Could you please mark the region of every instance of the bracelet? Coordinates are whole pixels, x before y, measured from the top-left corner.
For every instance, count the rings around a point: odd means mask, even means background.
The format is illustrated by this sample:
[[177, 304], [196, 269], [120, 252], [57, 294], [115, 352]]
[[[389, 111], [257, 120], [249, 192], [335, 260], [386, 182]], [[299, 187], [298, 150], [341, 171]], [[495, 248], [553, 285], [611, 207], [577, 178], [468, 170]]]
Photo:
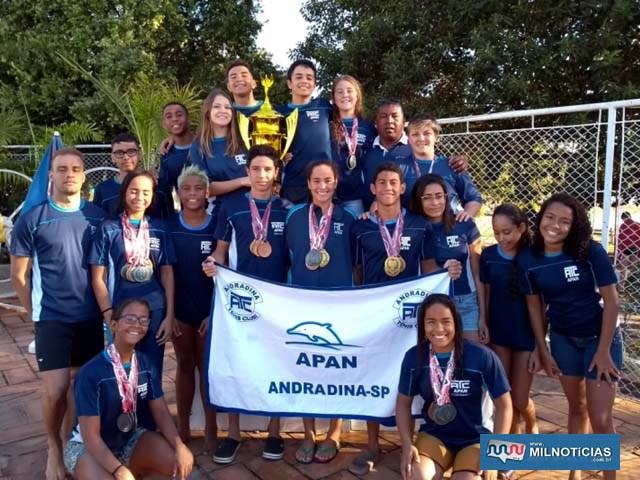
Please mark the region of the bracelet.
[[101, 311], [102, 315], [103, 314], [108, 311], [113, 310], [113, 307], [109, 307]]
[[124, 467], [124, 465], [122, 464], [120, 464], [111, 472], [111, 476], [115, 476], [116, 473], [119, 469]]

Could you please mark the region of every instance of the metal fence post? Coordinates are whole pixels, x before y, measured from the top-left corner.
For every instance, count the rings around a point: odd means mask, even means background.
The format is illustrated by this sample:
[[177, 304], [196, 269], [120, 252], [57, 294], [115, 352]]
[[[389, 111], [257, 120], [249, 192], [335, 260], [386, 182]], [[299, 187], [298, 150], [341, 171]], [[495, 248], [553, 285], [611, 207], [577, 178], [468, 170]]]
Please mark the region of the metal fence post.
[[607, 135], [605, 161], [605, 169], [604, 176], [602, 213], [601, 242], [605, 250], [608, 251], [609, 239], [609, 232], [613, 178], [615, 141], [617, 109], [613, 106], [609, 106], [607, 116]]

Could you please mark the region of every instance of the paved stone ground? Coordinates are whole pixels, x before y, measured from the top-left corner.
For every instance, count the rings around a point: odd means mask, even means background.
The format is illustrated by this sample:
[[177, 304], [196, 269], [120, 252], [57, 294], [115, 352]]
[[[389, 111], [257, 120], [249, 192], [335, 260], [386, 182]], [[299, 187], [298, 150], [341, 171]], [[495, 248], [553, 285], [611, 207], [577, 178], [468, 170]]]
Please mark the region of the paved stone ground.
[[[0, 309], [0, 480], [28, 480], [44, 478], [46, 443], [40, 405], [41, 384], [38, 378], [35, 357], [26, 353], [27, 346], [33, 338], [33, 328], [30, 321], [12, 311]], [[344, 435], [340, 455], [328, 465], [296, 465], [294, 454], [301, 441], [301, 434], [285, 434], [286, 455], [283, 461], [271, 462], [262, 460], [260, 456], [264, 434], [246, 433], [236, 464], [221, 466], [214, 464], [209, 456], [202, 453], [202, 437], [198, 436], [189, 444], [197, 458], [191, 479], [242, 480], [294, 480], [311, 479], [354, 480], [358, 478], [347, 471], [348, 465], [366, 443], [366, 432], [352, 431]], [[614, 412], [616, 429], [621, 435], [622, 450], [620, 480], [640, 479], [640, 402], [617, 399]], [[533, 396], [537, 406], [541, 433], [565, 432], [567, 405], [556, 381], [539, 375], [534, 383]], [[397, 434], [384, 432], [381, 436], [381, 444], [385, 454], [376, 470], [363, 478], [370, 480], [400, 480], [399, 468], [400, 448]], [[175, 414], [175, 356], [170, 346], [166, 352], [163, 384], [170, 408]], [[520, 471], [514, 478], [530, 480], [567, 479], [567, 471]], [[584, 472], [583, 479], [601, 478], [598, 472]]]

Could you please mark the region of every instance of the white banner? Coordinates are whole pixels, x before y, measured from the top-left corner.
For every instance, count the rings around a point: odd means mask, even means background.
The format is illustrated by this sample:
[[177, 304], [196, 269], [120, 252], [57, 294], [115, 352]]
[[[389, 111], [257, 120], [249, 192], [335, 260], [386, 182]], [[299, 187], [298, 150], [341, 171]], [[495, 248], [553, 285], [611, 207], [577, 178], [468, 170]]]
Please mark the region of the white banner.
[[416, 344], [416, 312], [422, 300], [431, 293], [450, 293], [450, 279], [446, 272], [434, 274], [407, 281], [372, 287], [324, 290], [284, 286], [241, 274], [219, 265], [216, 281], [208, 349], [208, 391], [210, 404], [227, 411], [276, 416], [333, 417], [376, 420], [392, 424], [401, 364], [405, 352]]

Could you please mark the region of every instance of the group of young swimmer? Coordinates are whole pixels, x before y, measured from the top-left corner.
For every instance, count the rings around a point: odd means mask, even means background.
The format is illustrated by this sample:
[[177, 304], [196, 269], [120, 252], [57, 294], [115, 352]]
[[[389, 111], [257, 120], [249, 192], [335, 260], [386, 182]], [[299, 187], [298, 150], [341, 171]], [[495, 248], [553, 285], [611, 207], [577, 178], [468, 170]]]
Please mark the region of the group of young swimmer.
[[[43, 372], [83, 365], [74, 380], [76, 425], [62, 452], [50, 437], [47, 477], [58, 478], [57, 454], [76, 477], [130, 479], [149, 472], [186, 479], [192, 468], [189, 419], [195, 390], [194, 372], [199, 371], [206, 419], [205, 445], [217, 463], [233, 463], [241, 444], [239, 414], [229, 413], [228, 434], [218, 442], [216, 414], [204, 399], [205, 351], [216, 263], [274, 282], [321, 288], [381, 284], [446, 269], [453, 281], [455, 296], [429, 295], [417, 311], [416, 346], [404, 354], [399, 380], [396, 416], [402, 447], [402, 478], [439, 479], [451, 467], [453, 480], [497, 478], [498, 472], [480, 470], [480, 434], [521, 432], [538, 433], [535, 408], [529, 394], [534, 374], [541, 369], [559, 379], [569, 404], [568, 433], [613, 433], [612, 411], [622, 360], [622, 339], [617, 323], [616, 275], [603, 247], [594, 241], [585, 209], [575, 198], [560, 192], [543, 202], [531, 233], [527, 216], [509, 202], [495, 207], [491, 220], [497, 244], [484, 248], [474, 220], [483, 202], [466, 169], [466, 161], [435, 154], [440, 127], [434, 117], [419, 115], [410, 121], [405, 135], [402, 108], [396, 100], [381, 101], [374, 123], [362, 118], [362, 93], [356, 80], [344, 75], [333, 84], [333, 104], [311, 98], [315, 84], [315, 68], [309, 61], [294, 62], [287, 75], [293, 98], [287, 109], [299, 108], [301, 116], [289, 159], [283, 164], [272, 147], [258, 145], [246, 150], [238, 138], [235, 113], [252, 114], [260, 105], [243, 102], [256, 85], [244, 61], [230, 65], [227, 85], [236, 103], [222, 90], [214, 90], [204, 101], [197, 135], [191, 133], [186, 108], [174, 102], [163, 108], [164, 125], [171, 137], [158, 174], [139, 169], [140, 147], [136, 137], [123, 133], [112, 141], [112, 157], [120, 175], [96, 187], [93, 206], [80, 199], [85, 159], [76, 149], [61, 149], [52, 159], [52, 197], [39, 208], [20, 217], [10, 249], [19, 280], [31, 263], [40, 283], [18, 293], [36, 321], [36, 347], [46, 358], [43, 325], [61, 317], [64, 293], [52, 288], [59, 276], [75, 274], [73, 293], [87, 309], [77, 324], [100, 318], [111, 330], [112, 343], [89, 348], [78, 358], [40, 366]], [[294, 456], [299, 463], [329, 462], [339, 453], [342, 419], [332, 419], [325, 439], [319, 441], [313, 418], [303, 418], [305, 436]], [[163, 345], [172, 340], [178, 364], [176, 375], [177, 429], [162, 394]], [[380, 458], [379, 423], [367, 421], [368, 443], [348, 469], [359, 476], [368, 473]], [[284, 457], [279, 418], [271, 418], [262, 457], [273, 461]], [[416, 394], [425, 400], [418, 434], [415, 439], [411, 403]], [[68, 271], [45, 272], [49, 254], [69, 260]], [[171, 190], [175, 188], [181, 208], [172, 213]], [[282, 169], [285, 173], [279, 196], [273, 190]], [[57, 252], [43, 253], [50, 244], [60, 244]], [[75, 334], [75, 342], [87, 340], [86, 333]], [[616, 478], [610, 470], [603, 478]]]

